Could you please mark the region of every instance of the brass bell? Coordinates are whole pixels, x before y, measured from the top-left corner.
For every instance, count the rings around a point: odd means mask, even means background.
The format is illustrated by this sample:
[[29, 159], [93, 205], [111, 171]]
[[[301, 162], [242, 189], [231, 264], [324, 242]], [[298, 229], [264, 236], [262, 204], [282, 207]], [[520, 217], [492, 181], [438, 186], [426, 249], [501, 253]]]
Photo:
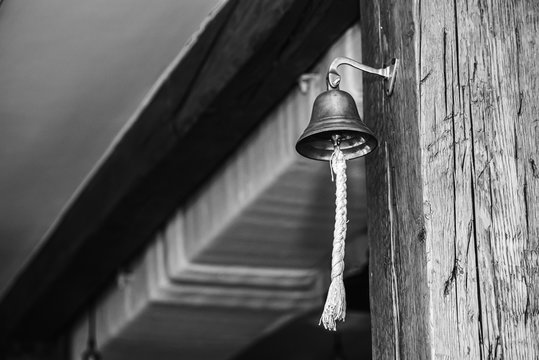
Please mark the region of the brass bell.
[[314, 103], [309, 125], [296, 143], [296, 149], [299, 154], [311, 159], [329, 161], [337, 145], [342, 151], [346, 160], [352, 159], [366, 155], [377, 147], [378, 141], [373, 133], [360, 118], [354, 99], [349, 93], [339, 90], [339, 86], [341, 78], [336, 69], [342, 65], [348, 65], [365, 72], [383, 77], [385, 82], [385, 91], [388, 96], [392, 94], [399, 63], [397, 59], [393, 59], [390, 65], [379, 70], [345, 57], [337, 57], [331, 62], [327, 75], [327, 90], [318, 96]]
[[334, 151], [334, 140], [338, 138], [339, 146], [344, 155], [346, 160], [352, 159], [366, 155], [377, 147], [378, 141], [373, 133], [360, 118], [357, 107], [353, 98], [349, 93], [341, 90], [329, 90], [320, 94], [315, 100], [309, 125], [296, 143], [296, 149], [299, 154], [312, 159], [329, 161]]

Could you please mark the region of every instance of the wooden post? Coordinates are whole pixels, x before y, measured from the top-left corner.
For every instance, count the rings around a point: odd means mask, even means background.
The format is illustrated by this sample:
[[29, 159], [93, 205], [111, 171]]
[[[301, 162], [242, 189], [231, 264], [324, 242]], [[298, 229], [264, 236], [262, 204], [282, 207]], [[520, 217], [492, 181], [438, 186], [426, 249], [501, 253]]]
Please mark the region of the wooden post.
[[539, 359], [539, 65], [539, 7], [536, 1], [402, 1], [374, 0], [362, 1], [363, 55], [365, 64], [379, 65], [393, 57], [401, 58], [401, 66], [393, 96], [385, 97], [380, 80], [365, 76], [365, 119], [382, 141], [378, 150], [367, 159], [368, 205], [372, 208], [369, 219], [371, 306], [374, 359]]

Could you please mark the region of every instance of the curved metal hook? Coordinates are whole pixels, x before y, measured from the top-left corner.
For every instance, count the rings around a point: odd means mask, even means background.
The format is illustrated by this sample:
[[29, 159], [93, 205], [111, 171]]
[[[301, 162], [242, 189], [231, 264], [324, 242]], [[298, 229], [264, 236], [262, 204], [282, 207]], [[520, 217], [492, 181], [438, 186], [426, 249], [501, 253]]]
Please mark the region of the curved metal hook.
[[399, 61], [398, 59], [392, 59], [391, 65], [381, 69], [377, 69], [360, 63], [352, 59], [345, 57], [338, 57], [334, 59], [330, 65], [327, 76], [327, 86], [328, 90], [333, 89], [338, 89], [340, 83], [341, 77], [337, 70], [340, 65], [348, 65], [362, 71], [384, 77], [385, 81], [385, 91], [387, 96], [391, 95], [394, 89], [395, 79], [398, 67]]

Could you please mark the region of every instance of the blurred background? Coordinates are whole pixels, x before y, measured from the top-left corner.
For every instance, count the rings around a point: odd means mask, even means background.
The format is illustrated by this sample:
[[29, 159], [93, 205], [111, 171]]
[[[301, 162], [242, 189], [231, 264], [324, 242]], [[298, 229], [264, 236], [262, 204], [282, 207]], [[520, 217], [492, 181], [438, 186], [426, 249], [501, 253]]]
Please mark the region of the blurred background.
[[[325, 71], [335, 55], [362, 59], [358, 3], [354, 1], [261, 1], [173, 0], [140, 1], [6, 0], [0, 3], [0, 350], [7, 359], [88, 359], [92, 351], [106, 359], [349, 359], [371, 359], [364, 165], [362, 160], [349, 163], [349, 223], [346, 261], [347, 319], [334, 334], [317, 325], [328, 288], [334, 209], [334, 188], [327, 163], [305, 160], [295, 153], [294, 144], [308, 122], [313, 99], [325, 88]], [[362, 80], [360, 72], [345, 70], [341, 87], [352, 94], [362, 112]]]

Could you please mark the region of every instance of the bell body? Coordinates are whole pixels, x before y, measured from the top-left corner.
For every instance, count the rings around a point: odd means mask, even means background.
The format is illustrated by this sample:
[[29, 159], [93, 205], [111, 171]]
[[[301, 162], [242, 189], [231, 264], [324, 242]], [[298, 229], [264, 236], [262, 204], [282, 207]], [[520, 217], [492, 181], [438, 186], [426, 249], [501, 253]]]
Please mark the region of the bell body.
[[346, 160], [352, 159], [366, 155], [377, 147], [378, 142], [372, 131], [364, 124], [360, 117], [353, 97], [345, 91], [336, 89], [323, 92], [315, 99], [309, 125], [296, 143], [296, 151], [305, 157], [317, 160], [329, 161], [333, 153], [335, 139], [337, 139], [340, 148], [344, 155]]

